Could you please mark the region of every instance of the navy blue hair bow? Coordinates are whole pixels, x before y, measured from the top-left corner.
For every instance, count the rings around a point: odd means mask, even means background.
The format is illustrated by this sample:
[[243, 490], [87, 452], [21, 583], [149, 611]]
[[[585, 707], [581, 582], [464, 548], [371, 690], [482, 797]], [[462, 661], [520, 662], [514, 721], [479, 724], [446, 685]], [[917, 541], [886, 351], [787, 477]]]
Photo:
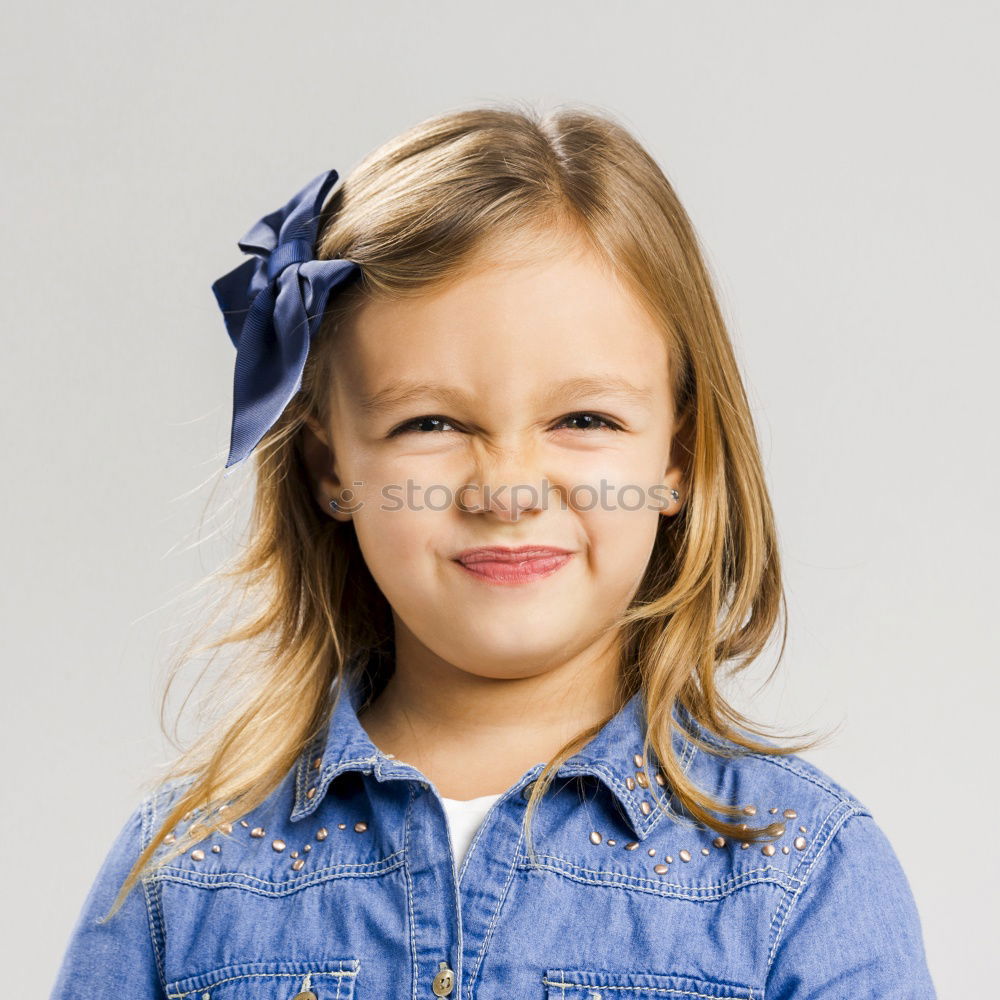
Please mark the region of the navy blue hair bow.
[[314, 260], [320, 213], [326, 196], [339, 177], [332, 168], [316, 177], [281, 208], [257, 221], [238, 243], [240, 250], [257, 255], [215, 281], [212, 287], [237, 353], [235, 364], [231, 437], [226, 469], [248, 456], [282, 413], [299, 388], [311, 341], [321, 321], [330, 293], [361, 271], [357, 263], [343, 258]]

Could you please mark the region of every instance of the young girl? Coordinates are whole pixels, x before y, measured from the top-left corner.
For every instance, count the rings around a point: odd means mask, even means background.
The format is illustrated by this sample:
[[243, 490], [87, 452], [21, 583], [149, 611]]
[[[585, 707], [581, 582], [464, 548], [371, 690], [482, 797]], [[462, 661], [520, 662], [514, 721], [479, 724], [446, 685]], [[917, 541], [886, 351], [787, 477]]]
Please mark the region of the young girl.
[[783, 596], [775, 528], [747, 397], [694, 231], [670, 183], [643, 147], [618, 123], [588, 111], [485, 108], [444, 115], [417, 126], [369, 155], [328, 199], [338, 175], [329, 170], [251, 228], [239, 245], [250, 257], [212, 286], [237, 352], [230, 467], [255, 454], [251, 536], [232, 577], [256, 603], [214, 647], [234, 643], [232, 714], [185, 754], [128, 819], [95, 882], [70, 942], [53, 996], [242, 1000], [734, 998], [934, 998], [917, 910], [899, 859], [867, 806], [798, 753], [817, 742], [780, 747], [722, 697], [719, 678], [754, 661], [775, 631]]

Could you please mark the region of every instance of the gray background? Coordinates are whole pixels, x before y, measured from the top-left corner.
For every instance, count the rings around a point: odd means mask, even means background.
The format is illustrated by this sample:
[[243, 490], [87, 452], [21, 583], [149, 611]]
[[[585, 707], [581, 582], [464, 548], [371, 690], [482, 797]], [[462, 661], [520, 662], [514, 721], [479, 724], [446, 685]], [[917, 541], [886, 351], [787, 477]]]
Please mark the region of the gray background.
[[735, 695], [756, 718], [792, 729], [843, 724], [834, 743], [808, 756], [868, 804], [900, 855], [920, 907], [930, 964], [942, 997], [963, 997], [996, 980], [998, 791], [992, 738], [996, 701], [996, 427], [990, 399], [997, 381], [996, 14], [987, 3], [442, 3], [20, 4], [3, 39], [3, 406], [5, 419], [3, 793], [5, 990], [12, 996], [43, 996], [50, 986], [81, 902], [109, 845], [168, 747], [157, 726], [165, 659], [196, 619], [182, 594], [235, 545], [246, 508], [246, 479], [224, 478], [233, 356], [209, 283], [243, 259], [235, 245], [250, 224], [326, 167], [346, 173], [371, 147], [426, 116], [482, 102], [517, 97], [544, 108], [580, 102], [616, 115], [647, 145], [676, 187], [704, 242], [752, 399], [777, 514], [787, 577], [791, 641], [774, 683], [759, 691], [769, 659]]

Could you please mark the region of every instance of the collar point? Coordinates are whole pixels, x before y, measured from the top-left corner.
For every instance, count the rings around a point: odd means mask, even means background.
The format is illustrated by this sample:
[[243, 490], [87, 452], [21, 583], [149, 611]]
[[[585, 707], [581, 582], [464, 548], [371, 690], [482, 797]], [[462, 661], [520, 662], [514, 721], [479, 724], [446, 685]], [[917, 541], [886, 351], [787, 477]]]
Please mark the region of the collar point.
[[307, 800], [297, 797], [295, 804], [289, 816], [290, 821], [295, 822], [305, 818], [312, 814], [315, 810], [317, 805], [317, 799]]

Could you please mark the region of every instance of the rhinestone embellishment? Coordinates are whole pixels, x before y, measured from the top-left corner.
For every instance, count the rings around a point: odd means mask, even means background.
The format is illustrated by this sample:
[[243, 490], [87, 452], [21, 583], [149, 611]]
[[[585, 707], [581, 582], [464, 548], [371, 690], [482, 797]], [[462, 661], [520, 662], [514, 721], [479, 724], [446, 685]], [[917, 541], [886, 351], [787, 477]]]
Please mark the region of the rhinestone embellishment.
[[[686, 848], [679, 849], [676, 856], [686, 864], [690, 864], [695, 856], [708, 857], [712, 853], [708, 847], [702, 846], [697, 849], [697, 854]], [[612, 837], [605, 838], [600, 831], [594, 830], [589, 833], [590, 844], [617, 847], [618, 841]], [[651, 865], [653, 872], [659, 875], [667, 875], [674, 858], [668, 853], [662, 862], [657, 862]], [[804, 851], [809, 843], [803, 835], [808, 829], [803, 825], [798, 827], [799, 835], [794, 838], [792, 845], [797, 851]], [[637, 770], [634, 781], [631, 777], [626, 779], [626, 786], [631, 788], [638, 784], [643, 787], [649, 787], [648, 779], [644, 784], [645, 773]], [[768, 858], [776, 857], [779, 845], [769, 842], [760, 846], [761, 855]], [[726, 848], [729, 842], [722, 836], [715, 836], [710, 843], [718, 850]], [[740, 809], [745, 816], [755, 816], [759, 807], [749, 802]], [[621, 844], [625, 851], [636, 851], [640, 842], [632, 840]], [[652, 805], [646, 800], [641, 800], [639, 806], [644, 815], [649, 815]], [[789, 808], [782, 811], [782, 816], [787, 819], [797, 818], [798, 814], [794, 809]], [[784, 823], [777, 825], [777, 837], [785, 836], [787, 829]], [[780, 846], [781, 855], [788, 856], [791, 849], [786, 843]], [[744, 851], [751, 846], [750, 841], [739, 841], [739, 848]], [[657, 853], [656, 848], [647, 848], [647, 856], [653, 859]], [[774, 817], [779, 811], [779, 807], [771, 806], [767, 812]], [[746, 823], [739, 823], [738, 828], [742, 830], [750, 829]], [[642, 755], [636, 754], [633, 760], [637, 765]]]
[[[211, 824], [196, 823], [189, 828], [188, 834], [206, 836], [216, 832], [231, 838], [234, 830], [245, 829], [251, 841], [259, 842], [268, 835], [264, 826], [251, 826], [250, 819], [241, 819], [237, 828], [231, 821], [224, 821]], [[292, 871], [298, 872], [304, 870], [309, 854], [313, 848], [313, 843], [305, 843], [299, 848], [288, 851], [289, 866]], [[207, 860], [206, 846], [195, 846], [187, 852], [191, 860], [199, 863]], [[279, 855], [284, 854], [289, 845], [283, 838], [275, 837], [269, 842], [274, 853]], [[365, 820], [357, 820], [351, 825], [355, 833], [362, 834], [369, 830], [369, 822]], [[329, 836], [329, 829], [321, 825], [313, 835], [316, 842], [323, 843]], [[178, 835], [174, 832], [169, 832], [162, 839], [162, 843], [169, 846], [175, 843]], [[222, 851], [222, 844], [213, 842], [208, 849], [213, 855], [220, 855]], [[337, 823], [337, 830], [347, 830], [347, 822]], [[222, 813], [227, 806], [220, 806], [217, 812]], [[185, 820], [192, 818], [189, 813]]]

